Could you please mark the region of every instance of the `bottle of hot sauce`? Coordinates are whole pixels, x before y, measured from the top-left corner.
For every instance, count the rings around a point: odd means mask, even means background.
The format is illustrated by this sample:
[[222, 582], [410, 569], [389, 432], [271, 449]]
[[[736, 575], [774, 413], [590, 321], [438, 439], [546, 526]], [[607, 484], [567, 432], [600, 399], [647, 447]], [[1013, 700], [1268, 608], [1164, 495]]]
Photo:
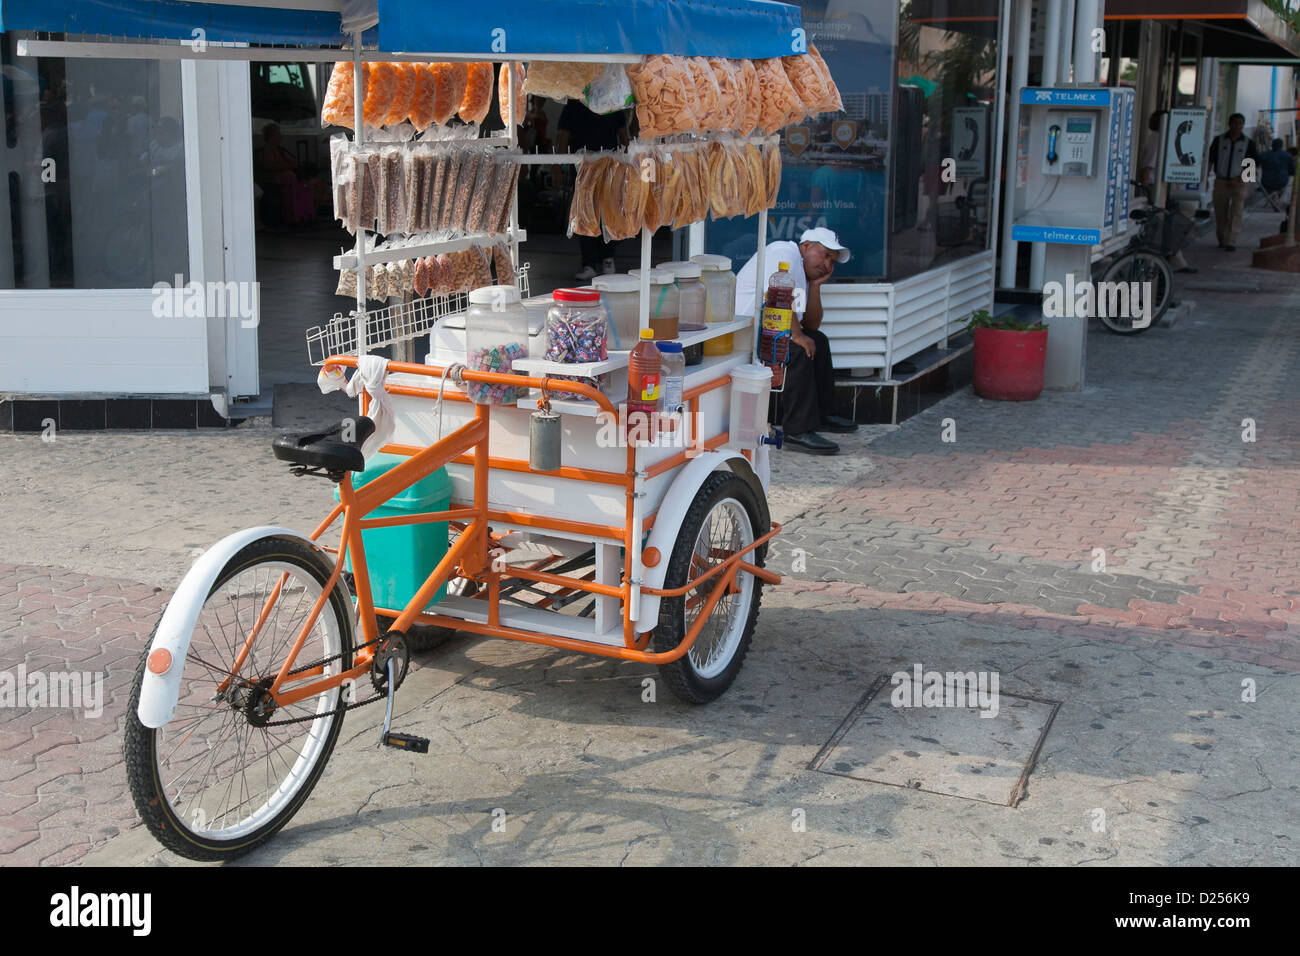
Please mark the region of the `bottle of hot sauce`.
[[660, 353], [655, 344], [653, 329], [641, 329], [640, 339], [629, 355], [627, 409], [627, 426], [630, 433], [636, 430], [648, 438], [652, 435], [652, 424], [659, 405], [662, 370]]
[[778, 271], [771, 276], [765, 297], [761, 323], [762, 327], [759, 354], [761, 361], [772, 369], [772, 388], [777, 389], [783, 385], [785, 367], [788, 361], [792, 327], [795, 282], [789, 271], [789, 263], [780, 261]]

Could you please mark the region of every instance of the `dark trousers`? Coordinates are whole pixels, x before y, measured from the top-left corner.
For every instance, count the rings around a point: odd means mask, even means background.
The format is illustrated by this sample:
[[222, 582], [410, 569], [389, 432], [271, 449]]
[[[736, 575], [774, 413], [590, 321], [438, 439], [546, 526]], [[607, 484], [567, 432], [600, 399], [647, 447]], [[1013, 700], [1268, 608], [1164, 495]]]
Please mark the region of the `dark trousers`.
[[777, 421], [789, 435], [818, 431], [823, 420], [833, 414], [834, 382], [830, 344], [826, 336], [819, 331], [804, 331], [815, 344], [815, 356], [809, 360], [802, 348], [792, 345], [789, 363], [786, 370], [784, 391], [778, 396]]

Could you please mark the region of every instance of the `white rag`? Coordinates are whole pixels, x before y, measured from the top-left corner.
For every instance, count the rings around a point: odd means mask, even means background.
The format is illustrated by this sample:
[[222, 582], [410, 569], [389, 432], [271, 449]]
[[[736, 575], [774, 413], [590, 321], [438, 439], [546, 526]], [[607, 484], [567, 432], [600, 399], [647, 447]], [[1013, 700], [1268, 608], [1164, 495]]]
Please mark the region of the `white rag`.
[[336, 366], [323, 368], [318, 375], [318, 386], [323, 394], [342, 389], [351, 397], [357, 397], [363, 387], [370, 397], [368, 416], [376, 426], [374, 432], [361, 446], [363, 457], [368, 460], [389, 441], [395, 430], [395, 421], [389, 396], [384, 387], [388, 369], [388, 360], [378, 356], [366, 355], [359, 358], [356, 372], [349, 381], [345, 381], [342, 369]]

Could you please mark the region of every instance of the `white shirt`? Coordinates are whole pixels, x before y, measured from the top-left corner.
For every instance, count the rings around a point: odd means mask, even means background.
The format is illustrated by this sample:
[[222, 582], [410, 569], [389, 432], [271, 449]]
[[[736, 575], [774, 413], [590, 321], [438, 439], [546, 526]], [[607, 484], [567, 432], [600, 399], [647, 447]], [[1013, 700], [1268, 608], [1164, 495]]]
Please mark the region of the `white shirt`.
[[[765, 253], [765, 270], [768, 274], [762, 285], [764, 292], [772, 275], [779, 271], [779, 262], [789, 263], [789, 274], [794, 278], [797, 303], [807, 303], [807, 282], [801, 255], [798, 244], [792, 241], [777, 241], [767, 245]], [[757, 254], [746, 263], [737, 276], [735, 315], [755, 316], [755, 274], [757, 270]], [[803, 310], [795, 310], [795, 318], [802, 323]]]

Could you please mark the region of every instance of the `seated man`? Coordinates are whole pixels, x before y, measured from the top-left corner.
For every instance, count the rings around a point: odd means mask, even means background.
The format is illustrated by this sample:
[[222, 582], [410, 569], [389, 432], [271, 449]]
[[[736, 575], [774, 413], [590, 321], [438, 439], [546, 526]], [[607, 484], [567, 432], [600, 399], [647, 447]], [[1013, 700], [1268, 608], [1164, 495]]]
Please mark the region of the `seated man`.
[[[838, 445], [817, 433], [821, 429], [836, 432], [854, 432], [857, 428], [856, 423], [832, 414], [834, 381], [829, 340], [819, 329], [823, 316], [820, 289], [833, 273], [834, 264], [848, 262], [851, 253], [838, 242], [837, 235], [826, 227], [804, 231], [800, 242], [780, 241], [769, 244], [765, 252], [765, 270], [768, 274], [759, 287], [758, 296], [765, 294], [769, 277], [778, 271], [780, 262], [788, 262], [796, 287], [789, 362], [780, 401], [785, 440], [794, 449], [815, 454], [834, 454], [840, 449]], [[753, 256], [737, 275], [736, 315], [755, 315], [757, 256]]]
[[1296, 161], [1284, 148], [1283, 139], [1276, 138], [1271, 141], [1271, 148], [1259, 155], [1258, 160], [1261, 187], [1276, 200], [1280, 200], [1288, 182], [1296, 170]]

